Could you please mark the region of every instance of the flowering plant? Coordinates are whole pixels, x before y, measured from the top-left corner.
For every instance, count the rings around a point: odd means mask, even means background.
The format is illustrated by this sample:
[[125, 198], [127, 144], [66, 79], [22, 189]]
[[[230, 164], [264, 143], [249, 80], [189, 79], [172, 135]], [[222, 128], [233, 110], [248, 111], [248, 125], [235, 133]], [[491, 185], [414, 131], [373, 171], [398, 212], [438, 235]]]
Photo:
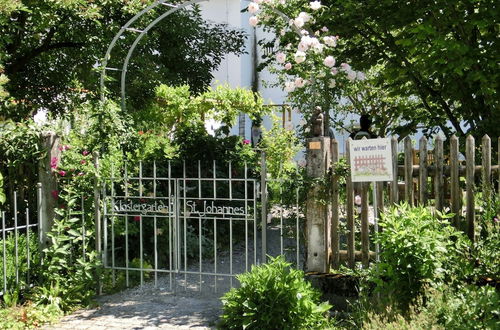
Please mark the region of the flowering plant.
[[266, 30], [274, 32], [277, 37], [273, 45], [277, 50], [274, 56], [268, 58], [269, 69], [278, 75], [278, 82], [288, 94], [290, 102], [294, 105], [299, 107], [307, 120], [315, 108], [319, 106], [328, 113], [329, 109], [337, 103], [342, 93], [343, 87], [353, 82], [365, 79], [365, 74], [353, 69], [337, 46], [343, 43], [343, 39], [328, 27], [317, 23], [320, 17], [325, 14], [325, 8], [320, 1], [309, 2], [301, 0], [256, 0], [248, 5], [248, 11], [253, 14], [249, 21], [252, 26], [261, 26]]

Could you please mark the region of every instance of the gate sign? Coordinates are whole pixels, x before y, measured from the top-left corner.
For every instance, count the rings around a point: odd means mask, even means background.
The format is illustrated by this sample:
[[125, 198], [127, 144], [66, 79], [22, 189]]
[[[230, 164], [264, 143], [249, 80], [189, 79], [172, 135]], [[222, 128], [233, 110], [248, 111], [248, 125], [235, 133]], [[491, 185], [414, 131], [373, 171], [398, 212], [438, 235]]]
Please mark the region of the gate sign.
[[391, 140], [387, 138], [380, 138], [378, 139], [372, 139], [354, 140], [350, 141], [350, 165], [352, 182], [392, 181], [393, 179], [392, 157]]

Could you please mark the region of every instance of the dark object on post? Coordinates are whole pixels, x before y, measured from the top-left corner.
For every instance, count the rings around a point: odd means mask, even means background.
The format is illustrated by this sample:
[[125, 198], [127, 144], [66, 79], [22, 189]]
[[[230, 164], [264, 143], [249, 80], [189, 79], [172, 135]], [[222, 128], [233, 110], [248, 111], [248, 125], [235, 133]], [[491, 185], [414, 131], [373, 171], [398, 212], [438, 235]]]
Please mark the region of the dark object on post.
[[377, 135], [371, 132], [370, 129], [372, 122], [369, 116], [367, 115], [361, 115], [360, 120], [360, 129], [351, 133], [349, 137], [354, 140], [359, 140], [363, 138], [364, 137], [369, 138], [367, 139], [377, 138]]
[[323, 120], [324, 120], [322, 111], [320, 107], [316, 107], [316, 108], [311, 121], [312, 127], [312, 133], [314, 137], [324, 136], [324, 129]]

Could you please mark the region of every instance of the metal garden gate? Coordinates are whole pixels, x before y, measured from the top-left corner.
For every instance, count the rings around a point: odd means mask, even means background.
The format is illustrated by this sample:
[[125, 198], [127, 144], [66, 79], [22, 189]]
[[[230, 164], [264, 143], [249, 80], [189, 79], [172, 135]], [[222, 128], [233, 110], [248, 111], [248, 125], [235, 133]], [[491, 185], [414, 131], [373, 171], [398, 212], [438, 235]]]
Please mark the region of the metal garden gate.
[[[264, 182], [255, 178], [256, 174], [244, 164], [235, 167], [231, 162], [220, 165], [213, 162], [208, 166], [200, 161], [194, 164], [167, 162], [159, 165], [155, 162], [147, 166], [141, 163], [134, 167], [126, 165], [120, 177], [105, 178], [102, 191], [103, 213], [103, 263], [105, 268], [111, 269], [113, 284], [120, 282], [128, 287], [149, 282], [158, 287], [174, 291], [179, 289], [225, 291], [237, 284], [235, 276], [250, 269], [251, 265], [261, 263], [265, 255], [271, 251], [266, 243], [269, 234], [268, 213], [264, 211], [266, 200], [266, 178]], [[271, 254], [284, 254], [285, 239], [282, 212], [280, 225], [275, 228], [279, 247]], [[297, 245], [295, 257], [299, 260], [299, 239], [293, 239]]]

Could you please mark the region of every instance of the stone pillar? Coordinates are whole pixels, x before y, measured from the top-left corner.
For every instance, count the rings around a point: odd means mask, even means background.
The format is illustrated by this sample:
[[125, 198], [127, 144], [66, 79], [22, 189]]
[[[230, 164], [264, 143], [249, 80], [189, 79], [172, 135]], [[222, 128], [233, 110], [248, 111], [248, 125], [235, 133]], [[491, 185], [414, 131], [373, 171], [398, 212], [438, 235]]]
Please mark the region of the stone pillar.
[[41, 244], [42, 249], [46, 247], [48, 243], [47, 234], [52, 227], [56, 214], [55, 210], [57, 206], [59, 191], [58, 191], [56, 178], [52, 171], [54, 170], [60, 162], [61, 152], [59, 148], [60, 140], [56, 133], [52, 132], [44, 132], [41, 137], [41, 148], [46, 151], [46, 156], [39, 161], [39, 176], [38, 180], [41, 185], [41, 190], [39, 194], [39, 203], [40, 207], [39, 222], [39, 227]]
[[[306, 270], [312, 272], [318, 272], [325, 273], [329, 272], [330, 239], [331, 213], [331, 207], [328, 202], [330, 197], [326, 195], [327, 189], [321, 185], [313, 185], [307, 193], [306, 213], [307, 233], [307, 259]], [[313, 138], [307, 139], [307, 149], [306, 153], [307, 169], [307, 175], [311, 178], [324, 178], [329, 168], [331, 156], [330, 151], [330, 137], [319, 136]]]

